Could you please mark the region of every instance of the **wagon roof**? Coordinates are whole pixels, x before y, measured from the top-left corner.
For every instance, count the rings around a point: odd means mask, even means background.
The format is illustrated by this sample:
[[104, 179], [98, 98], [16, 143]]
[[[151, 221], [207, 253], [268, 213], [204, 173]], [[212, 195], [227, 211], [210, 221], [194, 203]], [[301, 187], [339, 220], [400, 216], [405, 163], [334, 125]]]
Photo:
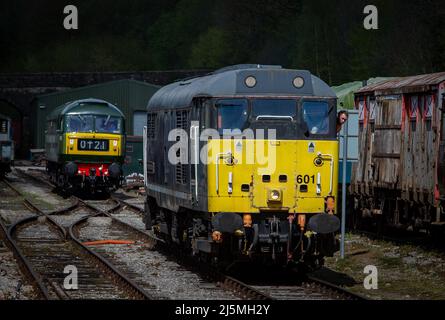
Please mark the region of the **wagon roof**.
[[[262, 96], [266, 95], [283, 96], [294, 96], [298, 95], [311, 96], [336, 97], [335, 93], [327, 84], [317, 77], [313, 76], [309, 71], [303, 70], [285, 69], [280, 66], [248, 65], [237, 65], [218, 70], [210, 74], [205, 76], [182, 80], [165, 86], [156, 92], [150, 100], [146, 109], [183, 108], [190, 106], [194, 97], [210, 97], [233, 96], [241, 95], [248, 96]], [[300, 88], [296, 88], [293, 84], [293, 80], [298, 76], [303, 78], [305, 84]], [[246, 86], [245, 79], [250, 76], [255, 77], [257, 81], [255, 85], [250, 88]]]
[[[123, 113], [114, 105], [106, 101], [98, 99], [88, 98], [90, 99], [84, 99], [73, 101], [68, 102], [54, 109], [48, 116], [48, 120], [57, 118], [61, 115], [64, 115], [70, 113], [103, 113], [103, 107], [108, 108], [107, 113], [113, 116], [124, 117]], [[79, 109], [80, 105], [82, 110]]]
[[375, 92], [376, 94], [393, 93], [421, 92], [430, 90], [432, 86], [438, 85], [445, 80], [445, 72], [440, 72], [438, 73], [426, 74], [411, 76], [404, 77], [400, 77], [366, 86], [356, 91], [356, 94], [365, 93]]

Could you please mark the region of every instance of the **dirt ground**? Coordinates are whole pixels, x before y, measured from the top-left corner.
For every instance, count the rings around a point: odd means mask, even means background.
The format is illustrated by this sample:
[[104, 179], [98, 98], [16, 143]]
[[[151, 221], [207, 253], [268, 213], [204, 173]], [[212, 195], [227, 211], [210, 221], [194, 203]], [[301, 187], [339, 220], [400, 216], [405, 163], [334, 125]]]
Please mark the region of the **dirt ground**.
[[[365, 236], [348, 233], [345, 238], [345, 259], [341, 259], [338, 251], [333, 258], [326, 258], [326, 267], [339, 272], [344, 273], [351, 277], [353, 285], [345, 288], [373, 299], [386, 299], [404, 300], [408, 299], [431, 300], [445, 299], [445, 251], [426, 249], [409, 245], [397, 245], [390, 242], [378, 240], [372, 240]], [[368, 264], [376, 267], [378, 275], [377, 289], [365, 289], [364, 282], [366, 275], [363, 271]]]

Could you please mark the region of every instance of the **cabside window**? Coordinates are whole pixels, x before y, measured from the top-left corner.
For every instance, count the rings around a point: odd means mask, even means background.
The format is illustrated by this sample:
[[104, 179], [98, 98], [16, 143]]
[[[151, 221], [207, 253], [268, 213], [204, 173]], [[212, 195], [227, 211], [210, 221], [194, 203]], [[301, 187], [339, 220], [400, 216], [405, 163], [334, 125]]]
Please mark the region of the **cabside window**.
[[224, 99], [216, 101], [217, 113], [217, 127], [220, 134], [223, 134], [223, 129], [233, 130], [238, 129], [242, 131], [247, 127], [248, 109], [248, 104], [246, 99]]
[[319, 101], [305, 101], [303, 104], [303, 119], [306, 124], [310, 134], [327, 134], [330, 132], [329, 121], [329, 106], [327, 102]]

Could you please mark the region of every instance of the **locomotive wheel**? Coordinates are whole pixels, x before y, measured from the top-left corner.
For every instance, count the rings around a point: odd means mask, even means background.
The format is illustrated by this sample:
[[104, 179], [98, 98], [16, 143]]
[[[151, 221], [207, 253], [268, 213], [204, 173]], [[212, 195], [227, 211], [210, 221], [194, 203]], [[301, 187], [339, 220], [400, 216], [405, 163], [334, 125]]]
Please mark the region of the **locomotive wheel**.
[[145, 229], [148, 230], [152, 230], [153, 228], [153, 224], [156, 224], [156, 218], [159, 217], [160, 213], [159, 208], [157, 205], [156, 200], [150, 197], [146, 197], [146, 199], [144, 203], [144, 209], [145, 215], [144, 213], [143, 221], [145, 225]]

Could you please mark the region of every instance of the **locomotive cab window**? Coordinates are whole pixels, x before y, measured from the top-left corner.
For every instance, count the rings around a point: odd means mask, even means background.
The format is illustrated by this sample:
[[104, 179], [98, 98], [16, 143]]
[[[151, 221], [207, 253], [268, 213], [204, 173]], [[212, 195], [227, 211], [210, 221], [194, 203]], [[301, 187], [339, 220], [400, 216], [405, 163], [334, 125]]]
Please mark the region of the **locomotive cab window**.
[[326, 135], [330, 133], [330, 121], [329, 116], [330, 112], [328, 103], [323, 101], [305, 101], [303, 104], [303, 119], [307, 126], [308, 130], [310, 134], [317, 134]]
[[296, 114], [296, 101], [289, 99], [253, 99], [252, 102], [252, 114], [253, 118], [257, 121], [264, 120], [287, 120], [294, 121]]
[[111, 115], [105, 116], [106, 115], [102, 116], [95, 116], [95, 131], [101, 133], [120, 133], [121, 131], [121, 122], [119, 118], [110, 116]]
[[94, 128], [94, 120], [92, 115], [68, 115], [66, 121], [66, 131], [69, 132], [93, 132]]
[[232, 130], [238, 129], [242, 131], [247, 127], [248, 109], [248, 105], [247, 100], [243, 99], [226, 99], [222, 100], [218, 100], [216, 103], [217, 111], [217, 128], [220, 134], [223, 134], [225, 129]]
[[113, 117], [108, 115], [87, 115], [73, 114], [67, 116], [66, 121], [66, 132], [83, 132], [90, 133], [94, 132], [103, 133], [111, 133], [118, 134], [122, 132], [122, 119], [117, 117]]

